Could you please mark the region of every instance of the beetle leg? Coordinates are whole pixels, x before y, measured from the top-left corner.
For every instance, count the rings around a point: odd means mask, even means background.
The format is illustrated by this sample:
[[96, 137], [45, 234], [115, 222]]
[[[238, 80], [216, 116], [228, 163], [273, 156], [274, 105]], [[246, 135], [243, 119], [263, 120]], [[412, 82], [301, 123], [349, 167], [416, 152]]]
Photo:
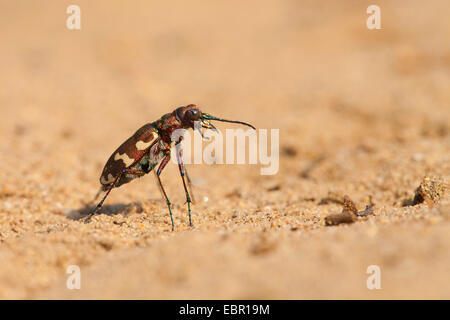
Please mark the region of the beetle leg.
[[[129, 174], [144, 175], [145, 173], [144, 171], [138, 170], [128, 169], [124, 169], [118, 176], [111, 185], [102, 199], [97, 205], [95, 209], [92, 213], [88, 215], [84, 221], [84, 223], [88, 223], [91, 219], [98, 211], [102, 206], [107, 197], [116, 184], [124, 174]], [[98, 193], [96, 197], [98, 197]]]
[[181, 146], [180, 144], [176, 144], [177, 152], [177, 160], [180, 173], [182, 179], [185, 192], [186, 196], [186, 201], [188, 205], [189, 221], [189, 225], [192, 226], [191, 213], [191, 199], [188, 190], [185, 180], [185, 173], [186, 173], [184, 165], [182, 159], [182, 151]]
[[95, 202], [93, 201], [97, 200], [103, 189], [104, 188], [100, 187], [94, 198], [91, 202]]
[[95, 202], [103, 191], [103, 187], [100, 187], [95, 196], [91, 201], [87, 202], [86, 206], [89, 206], [93, 204], [94, 202], [95, 204]]
[[189, 189], [188, 189], [191, 196], [192, 203], [196, 203], [195, 197], [193, 192], [192, 183], [189, 175], [185, 166], [184, 165], [185, 177], [186, 175], [187, 184]]
[[106, 193], [102, 199], [97, 205], [95, 209], [92, 213], [88, 215], [84, 221], [85, 224], [89, 222], [90, 222], [91, 218], [95, 215], [102, 206], [105, 200], [115, 185], [122, 175], [122, 173], [120, 173], [116, 178], [109, 188]]
[[170, 215], [172, 227], [172, 232], [174, 229], [174, 224], [172, 212], [171, 208], [171, 204], [168, 198], [164, 188], [161, 181], [160, 176], [161, 173], [170, 159], [170, 150], [165, 156], [162, 161], [157, 170], [156, 174], [157, 180], [158, 178], [159, 185], [166, 200]]

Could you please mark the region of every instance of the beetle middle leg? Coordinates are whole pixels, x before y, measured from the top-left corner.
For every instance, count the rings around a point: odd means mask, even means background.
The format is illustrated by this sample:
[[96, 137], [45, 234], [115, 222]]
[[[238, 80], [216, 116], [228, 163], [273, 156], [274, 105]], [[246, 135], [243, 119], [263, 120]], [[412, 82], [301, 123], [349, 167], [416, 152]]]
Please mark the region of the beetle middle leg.
[[172, 232], [174, 229], [174, 223], [170, 200], [169, 200], [165, 190], [162, 184], [160, 177], [160, 175], [162, 171], [170, 160], [170, 151], [168, 151], [162, 161], [158, 168], [158, 169], [155, 174], [157, 178], [162, 192], [166, 200], [170, 215], [172, 227]]
[[[138, 170], [128, 169], [124, 169], [116, 178], [106, 192], [106, 193], [102, 199], [97, 205], [93, 212], [87, 216], [85, 220], [84, 219], [84, 223], [88, 223], [91, 219], [98, 211], [102, 207], [104, 202], [111, 191], [116, 185], [117, 183], [124, 174], [128, 174], [143, 175], [146, 173], [144, 171]], [[98, 193], [96, 197], [98, 197]]]

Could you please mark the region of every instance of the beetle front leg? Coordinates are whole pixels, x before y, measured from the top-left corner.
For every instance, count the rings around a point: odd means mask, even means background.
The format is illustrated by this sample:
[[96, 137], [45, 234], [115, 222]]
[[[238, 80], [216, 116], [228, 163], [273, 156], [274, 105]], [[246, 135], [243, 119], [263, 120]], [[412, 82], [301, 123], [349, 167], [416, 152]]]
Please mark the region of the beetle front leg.
[[186, 201], [188, 205], [189, 223], [190, 226], [192, 226], [191, 213], [191, 199], [185, 180], [185, 175], [186, 173], [184, 165], [182, 159], [182, 152], [181, 145], [179, 142], [177, 145], [176, 143], [177, 153], [177, 160], [180, 173], [182, 179], [185, 192], [186, 196]]

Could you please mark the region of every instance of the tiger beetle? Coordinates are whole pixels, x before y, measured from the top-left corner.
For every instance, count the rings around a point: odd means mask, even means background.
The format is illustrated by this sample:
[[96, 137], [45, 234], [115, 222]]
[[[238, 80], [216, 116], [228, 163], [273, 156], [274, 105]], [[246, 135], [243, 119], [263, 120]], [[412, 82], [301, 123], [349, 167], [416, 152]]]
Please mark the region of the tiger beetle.
[[[150, 172], [159, 164], [157, 171], [154, 171], [163, 195], [166, 201], [170, 215], [173, 232], [174, 224], [170, 201], [161, 182], [160, 175], [162, 171], [170, 160], [171, 148], [173, 142], [177, 148], [177, 161], [185, 192], [189, 216], [189, 225], [192, 226], [191, 215], [191, 197], [188, 191], [188, 185], [192, 195], [191, 181], [184, 166], [182, 159], [182, 151], [179, 145], [182, 140], [182, 135], [177, 141], [172, 141], [172, 134], [175, 130], [192, 128], [193, 130], [197, 129], [201, 132], [201, 128], [211, 129], [217, 132], [217, 130], [211, 122], [211, 120], [225, 122], [236, 123], [248, 126], [256, 130], [253, 126], [247, 123], [239, 121], [221, 119], [203, 112], [194, 103], [186, 106], [178, 108], [171, 113], [165, 114], [159, 120], [144, 125], [133, 135], [115, 150], [108, 160], [103, 170], [100, 178], [101, 188], [99, 192], [106, 191], [105, 195], [96, 207], [94, 211], [87, 216], [84, 222], [88, 223], [92, 217], [97, 213], [102, 206], [105, 200], [113, 188], [119, 187], [127, 183], [136, 178], [139, 178]], [[195, 126], [196, 121], [200, 122], [201, 126]]]

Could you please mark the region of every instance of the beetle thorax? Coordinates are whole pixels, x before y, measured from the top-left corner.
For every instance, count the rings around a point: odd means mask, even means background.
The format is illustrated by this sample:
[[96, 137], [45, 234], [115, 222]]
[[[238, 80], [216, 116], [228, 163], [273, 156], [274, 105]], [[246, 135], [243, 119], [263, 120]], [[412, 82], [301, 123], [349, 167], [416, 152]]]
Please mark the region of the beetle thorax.
[[183, 129], [183, 126], [181, 122], [174, 113], [170, 113], [165, 115], [159, 120], [155, 122], [155, 126], [158, 130], [159, 134], [164, 141], [169, 144], [171, 143], [171, 138], [174, 131], [179, 129]]

